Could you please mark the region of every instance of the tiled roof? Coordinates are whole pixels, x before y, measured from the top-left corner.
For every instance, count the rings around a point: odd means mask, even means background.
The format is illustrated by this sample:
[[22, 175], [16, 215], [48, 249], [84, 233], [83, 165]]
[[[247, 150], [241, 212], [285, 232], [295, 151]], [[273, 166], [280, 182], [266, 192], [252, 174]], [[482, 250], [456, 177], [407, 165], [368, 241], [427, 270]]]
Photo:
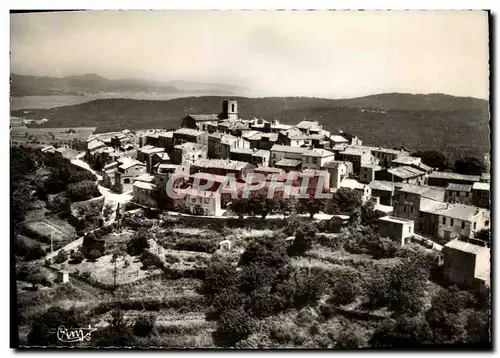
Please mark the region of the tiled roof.
[[294, 168], [300, 165], [302, 161], [293, 159], [289, 159], [283, 158], [285, 159], [282, 159], [275, 164], [275, 166], [294, 167]]
[[297, 128], [290, 128], [289, 130], [281, 131], [280, 134], [292, 140], [303, 140], [308, 139], [308, 135], [304, 133]]
[[446, 191], [459, 191], [470, 192], [472, 188], [472, 185], [451, 183], [446, 187]]
[[339, 135], [331, 135], [330, 138], [330, 140], [336, 143], [348, 143], [349, 141], [345, 138]]
[[252, 154], [252, 156], [263, 157], [270, 157], [270, 151], [268, 150], [264, 150], [260, 149], [262, 150], [257, 150], [256, 152]]
[[94, 139], [90, 141], [87, 144], [88, 149], [91, 151], [97, 148], [104, 146], [105, 144], [104, 142], [98, 139]]
[[403, 155], [401, 156], [409, 154], [408, 152], [401, 150], [386, 148], [378, 147], [374, 147], [373, 146], [372, 151], [377, 152], [390, 154]]
[[403, 166], [401, 167], [393, 168], [386, 170], [390, 173], [398, 177], [405, 179], [423, 175], [426, 173], [412, 167], [407, 166]]
[[405, 165], [412, 165], [410, 164], [418, 165], [420, 162], [421, 164], [421, 158], [417, 157], [406, 156], [402, 156], [392, 160], [392, 163], [404, 164]]
[[364, 189], [366, 185], [361, 183], [360, 183], [354, 179], [343, 179], [340, 184], [340, 187], [354, 189]]
[[134, 181], [151, 182], [154, 180], [154, 176], [150, 175], [146, 173], [145, 173], [133, 178]]
[[480, 176], [460, 174], [452, 172], [440, 172], [436, 171], [430, 174], [429, 173], [429, 178], [449, 179], [466, 180], [474, 181], [478, 181], [480, 180]]
[[125, 170], [134, 166], [139, 165], [144, 166], [146, 165], [135, 159], [127, 157], [123, 158], [118, 162], [120, 163], [119, 168]]
[[253, 154], [253, 150], [249, 148], [232, 148], [230, 151], [230, 153], [244, 154], [251, 155]]
[[157, 185], [148, 182], [140, 181], [135, 181], [133, 184], [133, 186], [144, 189], [149, 190], [153, 190], [156, 186]]
[[183, 135], [198, 136], [203, 134], [205, 132], [194, 129], [188, 128], [180, 128], [174, 132], [174, 135], [178, 134]]
[[490, 250], [489, 248], [462, 241], [458, 239], [453, 239], [445, 245], [445, 248], [451, 248], [465, 252], [471, 253], [476, 255], [481, 254], [489, 255]]
[[144, 147], [137, 149], [141, 152], [145, 154], [149, 154], [158, 153], [164, 152], [165, 150], [164, 148], [156, 147], [144, 146]]
[[480, 209], [476, 207], [462, 204], [444, 204], [446, 205], [441, 205], [436, 208], [432, 208], [429, 210], [424, 210], [435, 214], [452, 218], [469, 221], [479, 212], [486, 209]]
[[476, 182], [472, 185], [472, 189], [477, 190], [490, 191], [490, 183], [480, 182]]
[[303, 120], [296, 125], [297, 128], [303, 129], [316, 130], [320, 130], [321, 128], [321, 127], [317, 121], [311, 121]]
[[170, 159], [169, 155], [165, 152], [161, 152], [159, 153], [155, 153], [155, 156], [159, 157], [162, 160], [170, 160]]
[[193, 114], [191, 115], [188, 116], [192, 118], [197, 122], [208, 121], [215, 121], [219, 120], [219, 115], [217, 114]]
[[334, 154], [333, 152], [323, 149], [319, 148], [315, 148], [307, 151], [302, 154], [303, 156], [318, 157], [324, 158], [325, 157], [333, 156]]
[[246, 162], [232, 160], [224, 159], [209, 159], [203, 158], [195, 161], [192, 165], [192, 167], [207, 168], [219, 168], [237, 170], [241, 170], [248, 167], [252, 167], [252, 165]]
[[334, 160], [330, 160], [322, 165], [322, 168], [336, 168], [341, 164], [345, 164], [345, 162], [341, 161]]
[[275, 144], [271, 149], [271, 151], [275, 152], [279, 152], [292, 153], [302, 154], [308, 151], [310, 149], [306, 147], [301, 147], [287, 146]]
[[413, 220], [410, 220], [402, 218], [390, 216], [387, 216], [379, 218], [380, 221], [392, 222], [393, 223], [406, 224], [413, 223]]
[[341, 154], [348, 155], [361, 156], [367, 154], [369, 154], [369, 151], [365, 149], [352, 147], [348, 147], [339, 153]]
[[374, 180], [368, 184], [369, 186], [372, 190], [389, 191], [393, 191], [395, 186], [393, 182], [386, 181], [382, 181]]

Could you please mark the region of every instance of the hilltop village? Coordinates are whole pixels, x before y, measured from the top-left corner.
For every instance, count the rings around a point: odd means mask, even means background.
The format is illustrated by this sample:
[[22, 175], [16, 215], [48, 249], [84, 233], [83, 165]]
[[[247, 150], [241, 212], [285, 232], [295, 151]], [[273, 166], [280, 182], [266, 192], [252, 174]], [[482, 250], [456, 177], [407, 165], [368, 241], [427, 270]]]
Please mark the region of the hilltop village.
[[[284, 181], [291, 176], [291, 193], [297, 197], [306, 177], [306, 193], [319, 191], [325, 193], [334, 193], [343, 187], [358, 192], [364, 203], [372, 202], [376, 210], [385, 215], [377, 220], [380, 234], [404, 244], [412, 240], [441, 252], [444, 248], [435, 242], [445, 243], [445, 250], [451, 257], [444, 256], [448, 277], [453, 281], [478, 280], [489, 283], [489, 250], [486, 243], [476, 238], [478, 233], [490, 226], [489, 198], [490, 194], [489, 175], [477, 176], [438, 171], [422, 163], [421, 157], [413, 157], [403, 148], [399, 149], [365, 146], [360, 138], [345, 132], [329, 133], [316, 121], [304, 120], [294, 125], [260, 119], [243, 119], [239, 116], [237, 100], [224, 100], [220, 114], [191, 114], [183, 119], [181, 128], [175, 131], [155, 130], [140, 131], [124, 130], [119, 132], [91, 135], [87, 140], [87, 147], [84, 158], [88, 164], [102, 174], [102, 184], [116, 194], [133, 193], [132, 202], [142, 207], [167, 209], [189, 215], [224, 216], [235, 214], [231, 209], [234, 198], [218, 191], [226, 176], [236, 177], [238, 194], [240, 198], [246, 178], [252, 173], [262, 174], [269, 180]], [[158, 193], [165, 190], [165, 184], [174, 173], [178, 177], [173, 187], [178, 195], [175, 199]], [[210, 174], [214, 185], [202, 191], [194, 184], [204, 174]], [[71, 151], [68, 147], [56, 149], [50, 146], [42, 148], [42, 152]], [[472, 257], [471, 265], [451, 259], [458, 256]], [[349, 216], [337, 215], [331, 220], [338, 220], [341, 226]], [[271, 200], [280, 201], [283, 193], [277, 190]], [[316, 212], [320, 212], [329, 205], [327, 200]], [[76, 151], [68, 156], [76, 157]]]

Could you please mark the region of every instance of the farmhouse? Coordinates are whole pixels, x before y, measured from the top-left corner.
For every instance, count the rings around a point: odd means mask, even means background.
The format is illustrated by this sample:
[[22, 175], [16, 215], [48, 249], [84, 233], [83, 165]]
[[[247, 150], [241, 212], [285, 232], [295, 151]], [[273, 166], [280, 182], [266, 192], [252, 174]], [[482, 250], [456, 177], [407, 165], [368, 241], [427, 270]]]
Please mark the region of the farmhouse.
[[379, 218], [378, 227], [378, 233], [384, 237], [388, 237], [394, 241], [396, 241], [402, 247], [407, 243], [414, 233], [414, 224], [412, 220], [403, 219], [391, 216], [387, 216]]
[[472, 204], [479, 207], [488, 209], [490, 206], [490, 183], [482, 182], [477, 182], [472, 185]]

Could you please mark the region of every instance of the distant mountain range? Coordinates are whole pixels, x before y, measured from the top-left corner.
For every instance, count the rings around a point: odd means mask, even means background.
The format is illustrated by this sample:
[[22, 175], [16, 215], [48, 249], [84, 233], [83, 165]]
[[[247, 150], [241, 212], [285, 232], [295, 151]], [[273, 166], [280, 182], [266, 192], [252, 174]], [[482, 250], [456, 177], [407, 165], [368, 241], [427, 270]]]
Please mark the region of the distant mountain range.
[[[351, 99], [333, 99], [298, 97], [267, 97], [261, 98], [231, 97], [238, 100], [239, 114], [244, 118], [263, 118], [269, 120], [276, 119], [289, 124], [297, 123], [303, 119], [316, 120], [323, 124], [325, 129], [335, 132], [339, 129], [358, 135], [366, 144], [393, 147], [404, 146], [412, 150], [436, 149], [455, 159], [469, 154], [482, 156], [490, 150], [490, 118], [488, 101], [470, 97], [457, 97], [441, 94], [416, 95], [397, 93], [388, 93]], [[34, 119], [48, 118], [50, 122], [42, 123], [40, 127], [73, 127], [96, 126], [98, 132], [145, 128], [176, 128], [180, 126], [182, 118], [189, 114], [220, 113], [222, 100], [228, 97], [204, 96], [202, 97], [187, 97], [168, 100], [101, 99], [75, 105], [45, 109], [29, 109], [10, 111], [13, 116]]]
[[167, 94], [177, 95], [181, 94], [192, 95], [198, 94], [203, 95], [243, 95], [247, 92], [246, 89], [237, 86], [217, 83], [207, 83], [175, 80], [164, 83], [139, 79], [127, 79], [113, 80], [105, 78], [95, 74], [89, 74], [61, 77], [46, 77], [11, 74], [11, 96], [17, 97], [24, 96], [65, 95], [90, 95], [111, 93], [116, 94], [144, 93]]

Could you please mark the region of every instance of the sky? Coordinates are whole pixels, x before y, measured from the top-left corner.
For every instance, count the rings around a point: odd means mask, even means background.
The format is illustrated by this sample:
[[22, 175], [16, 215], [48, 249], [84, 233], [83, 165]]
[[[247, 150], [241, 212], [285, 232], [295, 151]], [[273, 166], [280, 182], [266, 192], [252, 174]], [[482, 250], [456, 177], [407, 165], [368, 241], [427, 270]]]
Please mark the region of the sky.
[[333, 98], [346, 98], [386, 92], [437, 93], [484, 98], [489, 97], [489, 80], [488, 17], [486, 12], [478, 11], [199, 11], [102, 11], [11, 14], [11, 73], [60, 77], [91, 72], [110, 79], [137, 78], [159, 81], [181, 80], [232, 84], [247, 88], [252, 96], [313, 96]]

